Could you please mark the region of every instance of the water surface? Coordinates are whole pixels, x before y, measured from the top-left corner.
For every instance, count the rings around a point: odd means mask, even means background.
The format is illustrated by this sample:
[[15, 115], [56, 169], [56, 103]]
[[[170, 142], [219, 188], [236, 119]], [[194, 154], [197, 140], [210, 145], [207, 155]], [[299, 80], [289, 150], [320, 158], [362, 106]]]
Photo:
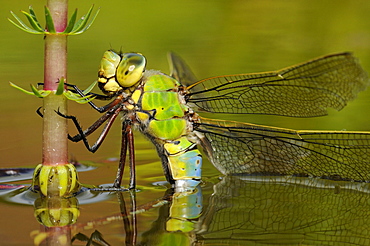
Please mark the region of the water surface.
[[[188, 1], [184, 2], [162, 1], [109, 1], [98, 0], [86, 2], [70, 2], [71, 10], [77, 7], [82, 14], [93, 3], [102, 9], [96, 22], [86, 34], [69, 38], [68, 81], [84, 88], [96, 79], [98, 65], [104, 51], [111, 48], [118, 50], [140, 52], [148, 58], [148, 68], [169, 72], [165, 52], [174, 51], [181, 55], [193, 69], [199, 79], [217, 75], [275, 70], [322, 55], [336, 52], [351, 51], [359, 58], [365, 70], [370, 71], [370, 22], [368, 1], [337, 2], [331, 1], [223, 1]], [[273, 238], [278, 238], [283, 245], [295, 245], [299, 243], [309, 245], [337, 245], [338, 239], [344, 245], [367, 245], [369, 239], [366, 213], [367, 209], [368, 192], [363, 190], [343, 189], [336, 193], [334, 187], [341, 187], [345, 184], [316, 188], [317, 184], [305, 186], [294, 184], [285, 185], [278, 182], [274, 184], [253, 181], [233, 182], [225, 186], [236, 194], [228, 198], [222, 191], [209, 200], [215, 184], [225, 188], [218, 181], [219, 173], [206, 161], [204, 171], [206, 183], [202, 190], [204, 198], [204, 210], [214, 219], [205, 223], [203, 217], [199, 223], [207, 224], [207, 231], [199, 229], [196, 237], [214, 245], [239, 243], [239, 245], [274, 244]], [[28, 5], [32, 5], [37, 13], [42, 14], [44, 2], [19, 0], [14, 2], [4, 2], [0, 11], [1, 53], [0, 128], [2, 139], [0, 143], [1, 167], [35, 167], [41, 160], [41, 120], [34, 111], [43, 104], [41, 100], [23, 94], [8, 86], [8, 80], [23, 87], [43, 81], [43, 37], [23, 33], [12, 26], [6, 19], [11, 16], [9, 11], [27, 10]], [[234, 118], [240, 121], [297, 129], [350, 130], [370, 130], [367, 109], [370, 104], [370, 90], [358, 94], [358, 98], [340, 112], [331, 111], [329, 116], [312, 119], [297, 119], [267, 116], [245, 116]], [[102, 147], [94, 154], [88, 153], [82, 144], [70, 144], [69, 153], [81, 161], [92, 162], [99, 167], [92, 171], [80, 173], [80, 182], [90, 184], [104, 184], [113, 182], [117, 163], [113, 160], [119, 156], [120, 136], [120, 126], [117, 121]], [[166, 187], [154, 186], [153, 182], [164, 181], [160, 162], [152, 145], [139, 134], [135, 132], [136, 155], [138, 166], [138, 186], [141, 191], [136, 196], [137, 205], [146, 204], [162, 197], [166, 191]], [[33, 245], [32, 232], [41, 228], [34, 216], [32, 206], [4, 202], [0, 204], [2, 221], [1, 232], [2, 242], [7, 242], [11, 245]], [[171, 235], [182, 239], [184, 235], [168, 234], [161, 228], [168, 215], [168, 208], [164, 205], [139, 214], [137, 218], [138, 242], [160, 242], [153, 239], [153, 235]], [[79, 224], [120, 213], [118, 198], [114, 195], [100, 203], [81, 204]], [[126, 234], [122, 219], [96, 227], [107, 241], [113, 245], [123, 244]], [[99, 114], [87, 106], [70, 103], [69, 112], [77, 116], [85, 128], [98, 118]], [[235, 225], [242, 231], [231, 234], [226, 229], [234, 225], [221, 222], [231, 221], [242, 211], [241, 223]], [[79, 227], [75, 230], [90, 236], [94, 229], [84, 230]], [[130, 203], [130, 195], [124, 194], [128, 208]], [[273, 217], [279, 213], [282, 217]]]

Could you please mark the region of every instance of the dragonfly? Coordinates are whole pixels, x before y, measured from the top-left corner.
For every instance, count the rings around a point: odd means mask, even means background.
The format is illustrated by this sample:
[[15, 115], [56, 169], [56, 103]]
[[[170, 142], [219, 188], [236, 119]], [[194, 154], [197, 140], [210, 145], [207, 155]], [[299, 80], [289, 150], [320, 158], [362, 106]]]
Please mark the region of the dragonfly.
[[[127, 152], [130, 165], [130, 179], [129, 188], [135, 188], [135, 169], [133, 126], [145, 135], [155, 146], [161, 160], [165, 178], [178, 190], [192, 188], [200, 182], [203, 156], [197, 146], [201, 146], [203, 152], [217, 169], [224, 175], [288, 175], [358, 181], [370, 181], [370, 132], [350, 131], [326, 131], [296, 130], [225, 120], [208, 119], [201, 116], [201, 112], [236, 114], [263, 114], [296, 117], [313, 117], [326, 115], [328, 108], [340, 110], [370, 84], [369, 78], [357, 59], [350, 52], [338, 53], [324, 56], [272, 72], [252, 73], [218, 76], [197, 80], [188, 65], [176, 53], [169, 53], [171, 72], [167, 75], [157, 70], [146, 70], [146, 57], [139, 53], [121, 53], [109, 50], [104, 53], [98, 74], [98, 86], [104, 94], [88, 93], [99, 100], [112, 100], [101, 108], [91, 101], [90, 105], [103, 115], [84, 131], [75, 116], [58, 114], [73, 121], [79, 133], [74, 136], [67, 135], [70, 140], [76, 142], [83, 141], [89, 151], [94, 152], [100, 147], [110, 128], [119, 114], [122, 118], [122, 143], [119, 165], [113, 188], [120, 189]], [[103, 129], [93, 146], [89, 144], [87, 137], [104, 124]], [[71, 85], [71, 89], [82, 96], [87, 96], [75, 85]]]

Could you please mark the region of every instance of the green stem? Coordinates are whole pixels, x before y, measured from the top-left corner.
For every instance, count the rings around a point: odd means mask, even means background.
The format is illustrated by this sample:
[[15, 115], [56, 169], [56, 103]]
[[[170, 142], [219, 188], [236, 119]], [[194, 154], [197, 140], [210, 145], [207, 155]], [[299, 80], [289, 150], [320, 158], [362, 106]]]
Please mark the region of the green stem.
[[[32, 185], [33, 189], [39, 189], [43, 195], [49, 198], [54, 197], [69, 197], [80, 188], [76, 169], [73, 164], [69, 164], [68, 157], [67, 120], [57, 115], [56, 110], [67, 115], [67, 98], [61, 93], [56, 94], [58, 87], [58, 82], [66, 78], [67, 72], [67, 36], [59, 33], [46, 34], [45, 41], [44, 90], [50, 91], [49, 95], [44, 97], [43, 116], [43, 158], [42, 163], [37, 166], [34, 173]], [[63, 31], [67, 24], [67, 0], [49, 0], [47, 8], [51, 11], [46, 11], [48, 16], [49, 22], [48, 26], [56, 30]]]
[[67, 102], [66, 97], [62, 96], [58, 96], [51, 93], [50, 95], [44, 98], [44, 106], [43, 139], [43, 165], [63, 165], [68, 163], [68, 153], [67, 124], [66, 119], [58, 115], [54, 112], [58, 110], [64, 114], [66, 114]]
[[[67, 107], [66, 98], [63, 96], [57, 96], [52, 93], [49, 96], [44, 98], [44, 110], [43, 147], [43, 165], [62, 165], [68, 163], [67, 132], [67, 120], [57, 115], [54, 111], [58, 110], [65, 114], [67, 113]], [[62, 78], [66, 78], [67, 74], [67, 35], [46, 35], [45, 40], [44, 90], [56, 91], [58, 85], [58, 81]], [[55, 29], [58, 31], [63, 31], [67, 24], [67, 10], [68, 0], [48, 0], [47, 5], [51, 13], [54, 23]]]
[[63, 32], [65, 29], [67, 25], [68, 17], [68, 0], [47, 0], [47, 6], [49, 9], [53, 19], [54, 25], [56, 32]]

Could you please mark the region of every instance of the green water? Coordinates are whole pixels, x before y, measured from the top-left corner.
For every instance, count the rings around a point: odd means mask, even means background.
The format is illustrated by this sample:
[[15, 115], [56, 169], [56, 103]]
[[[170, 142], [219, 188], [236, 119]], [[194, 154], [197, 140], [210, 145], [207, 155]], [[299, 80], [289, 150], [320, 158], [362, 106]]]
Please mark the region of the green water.
[[[132, 51], [144, 54], [148, 61], [148, 68], [169, 72], [166, 56], [167, 51], [174, 51], [182, 56], [192, 68], [199, 79], [217, 75], [275, 70], [326, 54], [344, 51], [353, 51], [365, 69], [370, 72], [370, 3], [366, 1], [227, 1], [128, 1], [70, 1], [71, 10], [77, 7], [82, 15], [93, 3], [102, 9], [95, 23], [89, 31], [82, 35], [69, 38], [68, 81], [84, 88], [97, 78], [97, 68], [104, 51], [111, 48], [128, 52]], [[256, 215], [260, 225], [255, 227], [238, 226], [242, 231], [235, 234], [239, 245], [254, 245], [256, 240], [275, 245], [267, 238], [281, 238], [281, 245], [339, 245], [335, 235], [345, 235], [339, 241], [367, 246], [369, 237], [366, 213], [368, 196], [366, 192], [341, 191], [340, 196], [334, 196], [333, 189], [316, 189], [292, 185], [280, 189], [273, 185], [264, 193], [250, 191], [262, 188], [253, 182], [248, 186], [239, 184], [241, 197], [249, 197], [247, 201], [235, 199], [226, 203], [235, 204], [234, 208], [257, 211], [249, 206], [241, 208], [240, 203], [253, 203], [259, 212], [244, 214], [240, 218], [246, 223], [256, 225]], [[1, 167], [33, 167], [41, 161], [41, 120], [34, 111], [43, 103], [39, 99], [20, 93], [9, 86], [8, 80], [23, 87], [43, 81], [43, 37], [24, 33], [12, 26], [6, 19], [11, 16], [9, 11], [26, 10], [30, 4], [41, 17], [44, 1], [18, 0], [14, 1], [3, 1], [0, 11], [0, 41], [1, 57], [0, 124], [1, 138], [0, 145]], [[354, 130], [370, 131], [368, 110], [370, 90], [358, 94], [358, 98], [340, 112], [331, 111], [329, 116], [312, 119], [297, 119], [267, 116], [246, 116], [235, 118], [241, 121], [297, 129]], [[113, 183], [117, 161], [105, 161], [119, 156], [120, 136], [120, 125], [117, 121], [101, 148], [94, 154], [88, 153], [82, 144], [70, 144], [69, 152], [80, 161], [92, 161], [105, 166], [92, 171], [79, 174], [81, 182], [91, 184]], [[152, 186], [153, 182], [164, 180], [159, 159], [152, 145], [136, 132], [135, 139], [138, 168], [138, 185], [142, 192], [137, 194], [137, 204], [144, 204], [161, 197], [166, 189]], [[30, 233], [41, 228], [33, 216], [33, 206], [18, 206], [1, 202], [2, 225], [0, 234], [5, 245], [33, 245], [33, 239]], [[78, 224], [120, 212], [117, 198], [113, 196], [109, 201], [82, 205]], [[159, 218], [165, 220], [165, 207], [145, 212], [138, 216], [138, 243], [150, 240], [158, 231], [152, 234], [154, 222]], [[126, 233], [120, 220], [97, 228], [112, 245], [123, 245]], [[99, 114], [87, 106], [70, 103], [69, 112], [77, 116], [85, 128], [98, 118]], [[208, 238], [214, 238], [213, 230], [226, 237], [209, 241], [218, 246], [223, 242], [233, 245], [229, 239], [233, 237], [225, 231], [228, 225], [220, 222], [215, 214]], [[207, 200], [213, 189], [211, 181], [203, 190], [205, 211], [211, 210], [212, 201]], [[220, 174], [206, 161], [203, 173], [206, 178], [215, 178]], [[314, 204], [323, 204], [322, 197], [327, 197], [322, 209], [316, 208], [315, 215], [310, 215]], [[271, 198], [276, 190], [277, 194], [292, 194], [279, 200]], [[276, 218], [272, 224], [270, 214], [284, 214], [285, 220]], [[206, 233], [199, 233], [199, 240], [207, 239]], [[288, 204], [283, 211], [279, 211], [280, 203]], [[81, 230], [85, 235], [90, 235], [94, 230]], [[355, 222], [347, 218], [348, 213], [356, 217]], [[335, 213], [328, 217], [323, 215], [328, 211]], [[239, 213], [231, 208], [229, 215]], [[319, 226], [311, 227], [318, 221], [322, 221]], [[331, 231], [330, 236], [324, 237], [326, 231]], [[223, 215], [227, 210], [219, 208]], [[235, 215], [227, 217], [233, 221]], [[296, 218], [303, 218], [299, 224]]]

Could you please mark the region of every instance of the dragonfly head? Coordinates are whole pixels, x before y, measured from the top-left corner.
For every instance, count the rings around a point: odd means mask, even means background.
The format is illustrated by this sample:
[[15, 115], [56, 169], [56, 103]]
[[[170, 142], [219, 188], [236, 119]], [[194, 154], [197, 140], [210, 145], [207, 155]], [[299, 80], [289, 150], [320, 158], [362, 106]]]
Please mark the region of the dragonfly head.
[[99, 88], [106, 94], [113, 94], [125, 88], [131, 87], [140, 81], [144, 72], [146, 64], [146, 60], [144, 56], [140, 54], [136, 53], [124, 53], [119, 55], [113, 51], [105, 51], [103, 58], [102, 58], [98, 75]]

